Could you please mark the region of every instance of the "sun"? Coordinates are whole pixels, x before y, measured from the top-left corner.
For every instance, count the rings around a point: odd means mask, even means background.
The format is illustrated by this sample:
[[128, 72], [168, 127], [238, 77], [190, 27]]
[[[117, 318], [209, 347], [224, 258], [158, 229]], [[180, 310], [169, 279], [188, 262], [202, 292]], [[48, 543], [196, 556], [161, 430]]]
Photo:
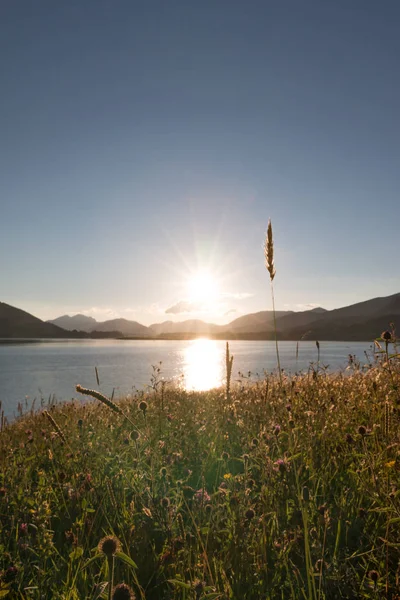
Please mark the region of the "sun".
[[198, 271], [190, 276], [187, 282], [187, 293], [189, 301], [193, 302], [210, 304], [216, 301], [219, 295], [219, 285], [217, 280], [211, 272], [207, 271]]

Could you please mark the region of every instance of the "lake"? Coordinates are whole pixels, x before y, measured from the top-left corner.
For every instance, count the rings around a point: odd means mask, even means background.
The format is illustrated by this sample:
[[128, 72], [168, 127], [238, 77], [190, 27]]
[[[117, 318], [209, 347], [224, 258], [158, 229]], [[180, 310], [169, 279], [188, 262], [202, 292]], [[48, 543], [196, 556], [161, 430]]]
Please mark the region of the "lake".
[[[152, 366], [160, 366], [161, 372], [159, 376], [191, 390], [205, 390], [223, 385], [225, 374], [225, 341], [198, 339], [189, 341], [177, 341], [65, 340], [46, 340], [0, 343], [0, 399], [5, 415], [9, 418], [16, 414], [18, 403], [23, 402], [28, 408], [36, 398], [35, 407], [40, 406], [41, 398], [45, 403], [54, 396], [59, 402], [76, 397], [75, 385], [79, 383], [85, 387], [100, 389], [104, 393], [110, 396], [115, 389], [115, 397], [145, 389], [151, 384]], [[249, 371], [255, 376], [276, 370], [276, 360], [275, 343], [268, 341], [230, 341], [229, 346], [234, 357], [232, 380], [239, 380], [239, 371], [247, 376]], [[348, 355], [353, 354], [364, 364], [366, 360], [364, 352], [372, 350], [369, 342], [320, 342], [320, 364], [329, 366], [330, 371], [344, 370], [348, 364]], [[317, 363], [317, 350], [315, 342], [300, 341], [298, 357], [296, 361], [296, 342], [279, 342], [281, 367], [290, 372], [306, 371], [312, 362]], [[99, 371], [100, 388], [96, 383], [95, 366]]]

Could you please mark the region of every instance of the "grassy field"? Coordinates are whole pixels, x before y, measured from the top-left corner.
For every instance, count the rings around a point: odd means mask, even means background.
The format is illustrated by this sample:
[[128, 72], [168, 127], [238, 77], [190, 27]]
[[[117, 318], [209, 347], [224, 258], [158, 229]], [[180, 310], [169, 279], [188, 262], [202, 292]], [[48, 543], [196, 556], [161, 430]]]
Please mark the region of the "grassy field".
[[399, 440], [400, 372], [395, 364], [383, 363], [363, 373], [356, 369], [349, 375], [330, 375], [314, 369], [302, 376], [267, 378], [254, 385], [247, 382], [223, 389], [200, 393], [181, 392], [155, 379], [151, 393], [113, 403], [102, 396], [84, 405], [78, 402], [52, 406], [48, 410], [23, 416], [10, 425], [4, 424], [0, 436], [0, 598], [70, 599], [129, 598], [129, 588], [119, 588], [111, 595], [112, 587], [125, 581], [139, 599], [267, 599], [293, 598], [320, 599], [397, 598], [400, 576], [400, 467]]

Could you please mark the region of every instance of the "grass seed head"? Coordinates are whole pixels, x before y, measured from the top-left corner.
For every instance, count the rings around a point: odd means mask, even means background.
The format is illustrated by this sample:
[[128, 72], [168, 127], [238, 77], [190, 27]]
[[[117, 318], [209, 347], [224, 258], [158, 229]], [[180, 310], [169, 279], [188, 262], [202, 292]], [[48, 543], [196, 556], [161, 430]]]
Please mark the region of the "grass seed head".
[[90, 396], [98, 400], [104, 404], [113, 411], [122, 415], [122, 411], [119, 406], [106, 396], [98, 391], [85, 388], [78, 384], [76, 387], [76, 391], [81, 394]]
[[274, 265], [274, 249], [272, 227], [271, 220], [269, 220], [268, 224], [266, 240], [265, 239], [264, 249], [265, 261], [266, 267], [269, 273], [271, 282], [272, 282], [275, 276], [276, 272]]

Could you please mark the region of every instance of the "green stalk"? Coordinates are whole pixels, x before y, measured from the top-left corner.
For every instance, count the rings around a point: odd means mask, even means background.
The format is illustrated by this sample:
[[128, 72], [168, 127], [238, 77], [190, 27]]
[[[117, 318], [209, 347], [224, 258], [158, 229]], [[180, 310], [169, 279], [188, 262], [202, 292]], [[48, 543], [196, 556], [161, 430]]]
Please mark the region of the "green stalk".
[[279, 374], [280, 385], [282, 388], [282, 375], [280, 361], [279, 351], [278, 347], [277, 330], [276, 321], [275, 304], [274, 297], [273, 284], [271, 279], [271, 292], [272, 300], [273, 312], [274, 328], [275, 342], [277, 359]]

